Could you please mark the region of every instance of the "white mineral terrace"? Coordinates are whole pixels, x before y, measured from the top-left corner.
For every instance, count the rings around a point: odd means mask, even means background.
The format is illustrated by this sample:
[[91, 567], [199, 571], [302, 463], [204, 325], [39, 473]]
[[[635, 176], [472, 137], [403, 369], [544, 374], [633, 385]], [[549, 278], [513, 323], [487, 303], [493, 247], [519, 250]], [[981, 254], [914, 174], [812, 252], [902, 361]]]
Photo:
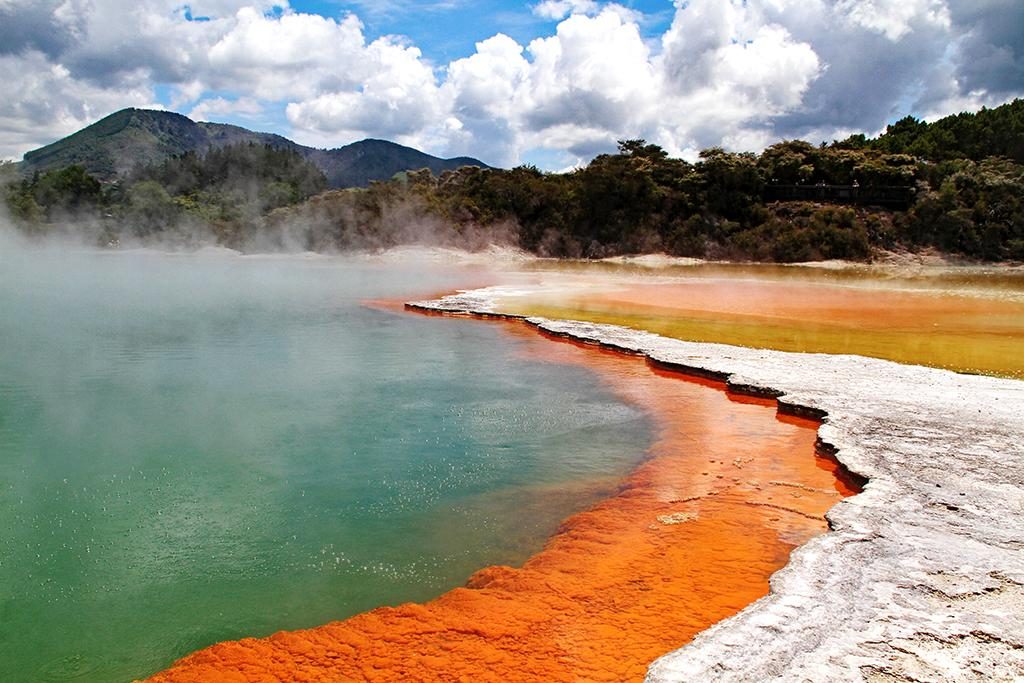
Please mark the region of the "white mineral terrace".
[[[832, 530], [792, 552], [788, 565], [772, 576], [770, 593], [738, 614], [711, 627], [687, 645], [654, 661], [648, 671], [647, 681], [1024, 681], [1024, 382], [952, 372], [856, 356], [796, 353], [679, 341], [625, 327], [529, 317], [526, 322], [552, 334], [647, 356], [652, 362], [697, 375], [724, 379], [733, 390], [777, 397], [781, 410], [824, 418], [818, 435], [847, 469], [869, 480], [862, 493], [836, 504], [826, 515]], [[484, 289], [408, 305], [413, 308], [460, 314], [495, 315], [495, 290]]]

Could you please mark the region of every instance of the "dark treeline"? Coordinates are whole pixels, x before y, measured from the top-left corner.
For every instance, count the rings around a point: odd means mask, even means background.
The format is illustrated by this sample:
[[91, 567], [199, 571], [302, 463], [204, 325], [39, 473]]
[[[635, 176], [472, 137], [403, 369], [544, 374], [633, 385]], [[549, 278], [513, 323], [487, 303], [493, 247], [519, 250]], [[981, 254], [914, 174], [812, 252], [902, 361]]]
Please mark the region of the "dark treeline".
[[[786, 140], [755, 154], [706, 149], [695, 163], [669, 157], [663, 149], [640, 140], [621, 141], [617, 153], [600, 155], [584, 168], [566, 174], [549, 174], [528, 166], [507, 170], [466, 167], [436, 176], [425, 170], [404, 173], [366, 188], [323, 192], [324, 176], [294, 153], [253, 145], [229, 147], [199, 156], [188, 154], [137, 171], [133, 176], [103, 187], [77, 166], [8, 184], [7, 202], [12, 214], [31, 231], [70, 215], [96, 216], [106, 242], [129, 235], [141, 239], [200, 234], [200, 228], [226, 246], [245, 249], [287, 248], [326, 251], [381, 248], [415, 242], [476, 248], [497, 240], [543, 255], [592, 258], [628, 253], [661, 252], [685, 256], [789, 262], [833, 258], [866, 260], [875, 250], [930, 247], [982, 260], [1024, 260], [1024, 99], [994, 109], [948, 117], [930, 124], [906, 117], [873, 140], [858, 135], [828, 145]], [[849, 201], [771, 201], [784, 187], [793, 197], [818, 193], [797, 188], [823, 188], [820, 197], [849, 197]], [[896, 206], [873, 206], [871, 197], [906, 197]]]
[[875, 139], [868, 139], [863, 135], [854, 135], [834, 146], [852, 149], [870, 148], [893, 154], [907, 154], [929, 160], [938, 161], [964, 158], [979, 161], [987, 157], [1005, 157], [1024, 164], [1024, 101], [1016, 100], [993, 109], [984, 109], [977, 113], [962, 113], [948, 116], [929, 124], [908, 116], [887, 127], [885, 133]]
[[188, 245], [213, 240], [226, 245], [240, 245], [268, 211], [300, 202], [326, 188], [326, 179], [318, 169], [291, 150], [249, 143], [208, 150], [203, 156], [191, 152], [140, 168], [130, 175], [103, 185], [77, 165], [21, 179], [9, 178], [6, 189], [9, 213], [28, 233], [41, 233], [71, 225], [74, 230], [94, 231], [92, 237], [105, 246], [127, 239]]
[[[1024, 138], [1024, 99], [995, 109], [954, 116], [929, 124], [910, 119], [900, 120], [875, 140], [859, 136], [829, 145], [785, 140], [757, 155], [705, 149], [695, 164], [669, 157], [660, 147], [637, 140], [621, 141], [618, 153], [598, 156], [586, 167], [567, 174], [547, 174], [527, 165], [507, 171], [467, 167], [437, 176], [417, 171], [365, 190], [326, 193], [307, 203], [270, 214], [269, 223], [312, 250], [389, 246], [409, 239], [409, 225], [443, 226], [442, 240], [476, 242], [493, 230], [512, 235], [518, 246], [538, 254], [565, 257], [594, 257], [659, 251], [682, 256], [791, 262], [835, 258], [865, 260], [877, 249], [934, 247], [947, 252], [984, 260], [1024, 259], [1024, 172], [1021, 143]], [[772, 187], [845, 187], [860, 197], [882, 196], [881, 189], [910, 199], [897, 209], [856, 202], [765, 201]], [[932, 154], [936, 140], [945, 140], [952, 130], [960, 141]]]

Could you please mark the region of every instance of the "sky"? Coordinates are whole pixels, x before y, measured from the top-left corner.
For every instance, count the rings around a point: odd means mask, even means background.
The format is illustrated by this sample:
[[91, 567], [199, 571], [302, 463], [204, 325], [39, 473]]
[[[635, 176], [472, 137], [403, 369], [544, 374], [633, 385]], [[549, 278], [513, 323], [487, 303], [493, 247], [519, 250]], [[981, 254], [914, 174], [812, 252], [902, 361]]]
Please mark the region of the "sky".
[[736, 151], [757, 151], [784, 138], [829, 141], [857, 132], [875, 134], [906, 114], [929, 120], [948, 114], [994, 106], [1024, 95], [1024, 0], [638, 0], [616, 3], [593, 0], [353, 0], [47, 0], [0, 0], [0, 158], [16, 159], [126, 106], [171, 109], [197, 120], [224, 122], [281, 134], [304, 144], [330, 149], [368, 137], [388, 139], [443, 156], [469, 155], [503, 168], [529, 162], [547, 170], [566, 170], [615, 149], [617, 139], [645, 138], [675, 155], [693, 159], [700, 149], [717, 145]]

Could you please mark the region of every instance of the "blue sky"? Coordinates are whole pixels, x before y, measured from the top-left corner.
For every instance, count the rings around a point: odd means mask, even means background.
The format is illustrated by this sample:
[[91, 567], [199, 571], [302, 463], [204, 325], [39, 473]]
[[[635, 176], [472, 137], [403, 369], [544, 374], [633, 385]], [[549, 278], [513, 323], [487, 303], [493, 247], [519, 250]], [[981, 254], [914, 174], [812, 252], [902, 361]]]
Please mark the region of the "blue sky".
[[665, 147], [671, 154], [691, 158], [707, 146], [756, 151], [780, 139], [832, 140], [857, 132], [873, 134], [907, 113], [926, 118], [1001, 104], [1024, 93], [1024, 1], [1007, 0], [635, 0], [616, 3], [599, 0], [426, 0], [291, 0], [91, 0], [3, 0], [0, 4], [0, 77], [6, 85], [0, 104], [0, 158], [16, 158], [124, 107], [164, 107], [200, 120], [227, 122], [282, 134], [305, 144], [334, 148], [369, 136], [389, 139], [444, 156], [468, 154], [498, 166], [533, 163], [550, 170], [570, 168], [614, 147], [618, 139], [642, 137]]
[[294, 9], [329, 16], [338, 16], [349, 12], [357, 14], [365, 24], [368, 36], [373, 38], [389, 34], [405, 35], [426, 54], [428, 58], [440, 64], [471, 54], [477, 42], [501, 31], [524, 43], [538, 35], [549, 22], [536, 16], [522, 3], [487, 0], [480, 2], [430, 2], [412, 3], [386, 0], [382, 2], [355, 3], [312, 1], [291, 3]]
[[[529, 3], [504, 0], [417, 2], [398, 0], [371, 0], [356, 3], [318, 0], [289, 3], [294, 10], [334, 17], [351, 12], [360, 16], [367, 28], [367, 33], [374, 37], [389, 34], [408, 36], [431, 60], [441, 64], [472, 54], [476, 43], [499, 32], [507, 34], [524, 45], [534, 38], [551, 33], [558, 21], [538, 16], [532, 11]], [[659, 36], [672, 20], [673, 5], [663, 0], [635, 0], [620, 4], [644, 14], [644, 26], [649, 36]]]
[[[439, 71], [452, 61], [472, 55], [478, 42], [499, 33], [507, 35], [522, 45], [528, 45], [533, 39], [554, 33], [560, 20], [538, 15], [533, 9], [534, 4], [505, 0], [416, 2], [412, 0], [366, 0], [362, 2], [343, 2], [339, 0], [294, 0], [287, 5], [290, 11], [340, 19], [351, 14], [360, 18], [368, 42], [384, 36], [397, 36], [420, 49], [426, 59]], [[645, 40], [656, 42], [670, 24], [674, 15], [673, 3], [663, 0], [636, 0], [619, 3], [635, 13]], [[220, 114], [208, 118], [216, 121], [288, 134], [288, 123], [283, 106], [266, 109], [256, 114]], [[519, 160], [546, 168], [559, 168], [567, 165], [569, 158], [559, 150], [531, 149]], [[158, 87], [158, 102], [168, 108], [175, 109], [173, 87]], [[211, 97], [235, 98], [235, 94], [229, 91], [209, 92]], [[270, 11], [279, 14], [280, 7]], [[501, 163], [490, 158], [489, 163]]]

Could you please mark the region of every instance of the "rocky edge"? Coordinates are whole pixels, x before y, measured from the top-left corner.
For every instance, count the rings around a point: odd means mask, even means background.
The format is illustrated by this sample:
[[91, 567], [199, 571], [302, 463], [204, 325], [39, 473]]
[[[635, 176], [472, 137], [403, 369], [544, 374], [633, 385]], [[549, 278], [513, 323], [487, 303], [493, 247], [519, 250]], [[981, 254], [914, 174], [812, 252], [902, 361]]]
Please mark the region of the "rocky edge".
[[[1024, 382], [976, 376], [855, 356], [795, 353], [681, 341], [618, 326], [539, 318], [522, 318], [544, 332], [647, 357], [654, 364], [695, 375], [724, 380], [732, 391], [777, 398], [780, 411], [822, 418], [818, 439], [849, 471], [868, 480], [863, 492], [834, 506], [826, 515], [831, 530], [794, 551], [787, 566], [772, 576], [770, 594], [697, 636], [691, 643], [651, 663], [647, 683], [675, 681], [1024, 681]], [[496, 312], [497, 287], [408, 304], [409, 308], [454, 314], [518, 318]]]

